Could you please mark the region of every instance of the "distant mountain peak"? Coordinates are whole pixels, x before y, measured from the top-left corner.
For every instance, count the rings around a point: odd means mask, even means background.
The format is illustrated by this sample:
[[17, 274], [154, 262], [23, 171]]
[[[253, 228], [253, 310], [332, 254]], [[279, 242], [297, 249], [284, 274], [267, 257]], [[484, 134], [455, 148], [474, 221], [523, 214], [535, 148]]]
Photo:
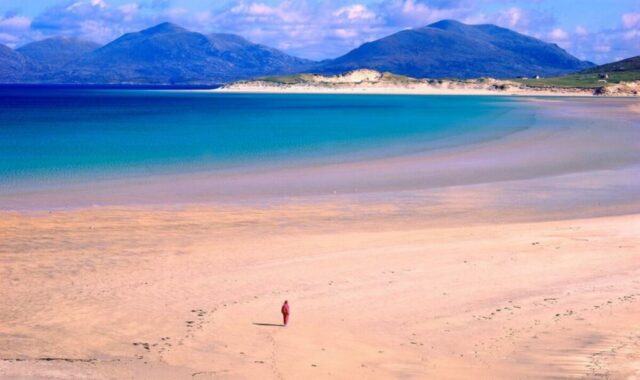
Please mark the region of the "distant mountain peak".
[[469, 26], [459, 21], [450, 19], [444, 19], [437, 22], [427, 25], [427, 27], [442, 29], [448, 29], [452, 28]]
[[317, 72], [326, 73], [337, 73], [362, 68], [367, 68], [420, 78], [430, 77], [435, 78], [449, 77], [464, 78], [490, 77], [505, 78], [540, 75], [547, 76], [579, 71], [592, 65], [590, 63], [581, 61], [557, 46], [508, 29], [489, 24], [481, 25], [469, 25], [453, 20], [442, 20], [420, 28], [401, 31], [380, 39], [365, 44], [336, 59], [323, 63]]
[[158, 34], [171, 33], [175, 33], [188, 32], [188, 30], [180, 26], [170, 22], [164, 22], [157, 25], [143, 30], [139, 32], [146, 35]]

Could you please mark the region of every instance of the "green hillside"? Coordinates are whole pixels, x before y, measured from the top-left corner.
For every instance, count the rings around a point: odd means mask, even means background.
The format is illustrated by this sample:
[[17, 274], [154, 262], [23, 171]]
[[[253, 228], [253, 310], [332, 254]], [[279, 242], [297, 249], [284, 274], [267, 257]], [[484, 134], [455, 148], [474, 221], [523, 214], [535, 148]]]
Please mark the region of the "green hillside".
[[640, 56], [634, 57], [611, 63], [584, 70], [582, 73], [598, 73], [609, 72], [607, 73], [617, 72], [640, 71]]
[[578, 73], [554, 77], [535, 79], [516, 79], [515, 81], [525, 84], [531, 87], [560, 87], [583, 88], [595, 88], [602, 87], [608, 84], [616, 84], [622, 81], [628, 82], [640, 80], [640, 56], [639, 56], [587, 69]]

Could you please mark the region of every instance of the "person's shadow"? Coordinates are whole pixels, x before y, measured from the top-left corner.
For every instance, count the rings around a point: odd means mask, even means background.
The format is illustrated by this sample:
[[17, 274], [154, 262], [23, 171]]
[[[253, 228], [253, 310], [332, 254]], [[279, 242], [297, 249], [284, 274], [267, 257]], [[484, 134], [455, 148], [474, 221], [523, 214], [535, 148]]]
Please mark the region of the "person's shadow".
[[280, 324], [266, 323], [254, 323], [252, 324], [257, 326], [274, 327], [284, 327], [284, 324]]

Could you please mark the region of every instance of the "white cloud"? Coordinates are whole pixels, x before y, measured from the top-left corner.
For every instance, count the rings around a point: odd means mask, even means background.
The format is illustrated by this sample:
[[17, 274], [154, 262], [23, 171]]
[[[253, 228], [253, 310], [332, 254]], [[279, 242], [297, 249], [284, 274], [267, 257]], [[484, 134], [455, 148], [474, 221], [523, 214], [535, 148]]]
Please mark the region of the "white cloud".
[[162, 14], [164, 18], [172, 21], [178, 21], [183, 20], [187, 18], [189, 14], [189, 10], [185, 8], [177, 7], [173, 7], [165, 10]]
[[327, 2], [285, 1], [270, 3], [240, 1], [230, 6], [198, 17], [204, 30], [222, 31], [239, 34], [255, 42], [286, 49], [289, 53], [315, 59], [321, 59], [342, 54], [367, 40], [389, 34], [381, 29], [385, 21], [377, 16], [375, 11], [359, 3], [337, 5]]
[[108, 7], [104, 0], [91, 0], [91, 5], [95, 7], [104, 8]]
[[601, 42], [594, 45], [593, 48], [594, 51], [600, 53], [609, 53], [611, 50], [611, 45], [605, 42]]
[[576, 25], [575, 33], [576, 35], [581, 37], [586, 36], [589, 34], [589, 31], [584, 27], [580, 25], [578, 25], [577, 27]]
[[637, 43], [640, 43], [640, 29], [634, 29], [632, 30], [626, 31], [624, 34], [624, 38], [627, 40], [636, 40]]
[[376, 14], [368, 9], [367, 7], [361, 4], [353, 4], [355, 5], [346, 6], [339, 9], [332, 13], [337, 17], [341, 17], [346, 16], [347, 19], [351, 21], [360, 20], [372, 20], [376, 18]]
[[0, 43], [7, 45], [11, 47], [15, 47], [20, 44], [21, 41], [28, 38], [28, 36], [31, 32], [30, 28], [31, 24], [31, 19], [27, 17], [13, 14], [8, 14], [4, 16], [0, 16]]
[[[113, 6], [105, 0], [74, 0], [70, 1], [62, 1], [46, 10], [35, 18], [31, 24], [32, 34], [38, 33], [39, 38], [61, 35], [75, 36], [84, 39], [105, 43], [119, 36], [124, 33], [150, 26], [156, 21], [150, 12], [146, 14], [142, 12], [143, 4], [152, 4], [132, 1], [118, 6]], [[158, 16], [160, 11], [155, 11]]]
[[117, 8], [123, 13], [126, 15], [129, 15], [137, 13], [140, 7], [137, 3], [129, 3], [127, 4], [121, 5], [121, 6]]
[[0, 29], [7, 30], [9, 29], [14, 30], [23, 30], [28, 29], [31, 25], [31, 19], [27, 17], [15, 15], [13, 16], [7, 17], [0, 19]]
[[514, 27], [518, 26], [523, 17], [523, 13], [521, 9], [516, 7], [512, 7], [512, 8], [502, 12], [501, 17], [505, 18], [506, 25], [513, 28]]
[[335, 35], [340, 38], [353, 38], [358, 36], [358, 34], [357, 30], [351, 29], [347, 29], [339, 28], [334, 31]]
[[18, 37], [8, 33], [4, 33], [0, 32], [0, 43], [5, 44], [11, 46], [17, 42], [19, 40]]
[[280, 20], [288, 23], [297, 22], [302, 22], [308, 18], [305, 13], [302, 12], [294, 6], [293, 2], [288, 1], [284, 1], [274, 7], [266, 4], [253, 2], [249, 3], [241, 2], [231, 8], [228, 14], [236, 15], [246, 20], [255, 22], [258, 21]]
[[397, 29], [401, 29], [411, 27], [421, 27], [439, 20], [446, 19], [461, 19], [470, 16], [470, 9], [465, 7], [457, 7], [459, 6], [439, 8], [417, 0], [389, 0], [380, 3], [381, 10], [377, 13], [384, 16], [386, 25]]
[[625, 28], [629, 28], [640, 27], [640, 12], [636, 13], [629, 13], [623, 14], [622, 18], [623, 24]]
[[556, 20], [552, 15], [546, 12], [528, 9], [524, 9], [517, 7], [511, 7], [504, 9], [495, 11], [491, 13], [474, 12], [463, 19], [465, 22], [473, 24], [493, 24], [514, 30], [521, 33], [533, 36], [537, 38], [545, 38], [549, 29], [556, 26]]
[[569, 36], [567, 32], [560, 28], [554, 28], [549, 34], [549, 38], [553, 41], [562, 41], [567, 40]]

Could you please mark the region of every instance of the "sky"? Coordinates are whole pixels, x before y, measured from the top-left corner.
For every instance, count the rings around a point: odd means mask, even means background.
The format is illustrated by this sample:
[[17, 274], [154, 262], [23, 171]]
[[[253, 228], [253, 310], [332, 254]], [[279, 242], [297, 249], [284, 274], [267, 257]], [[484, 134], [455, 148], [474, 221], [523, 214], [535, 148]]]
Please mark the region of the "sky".
[[640, 0], [515, 0], [511, 1], [489, 0], [0, 0], [0, 43], [15, 48], [30, 42], [53, 36], [73, 36], [101, 43], [107, 43], [125, 33], [137, 31], [165, 21], [173, 22], [191, 30], [206, 33], [218, 32], [238, 34], [254, 42], [274, 47], [294, 55], [315, 60], [337, 57], [362, 44], [408, 28], [421, 27], [442, 19], [452, 19], [471, 24], [491, 23], [555, 43], [577, 57], [597, 63], [604, 63], [640, 55]]

